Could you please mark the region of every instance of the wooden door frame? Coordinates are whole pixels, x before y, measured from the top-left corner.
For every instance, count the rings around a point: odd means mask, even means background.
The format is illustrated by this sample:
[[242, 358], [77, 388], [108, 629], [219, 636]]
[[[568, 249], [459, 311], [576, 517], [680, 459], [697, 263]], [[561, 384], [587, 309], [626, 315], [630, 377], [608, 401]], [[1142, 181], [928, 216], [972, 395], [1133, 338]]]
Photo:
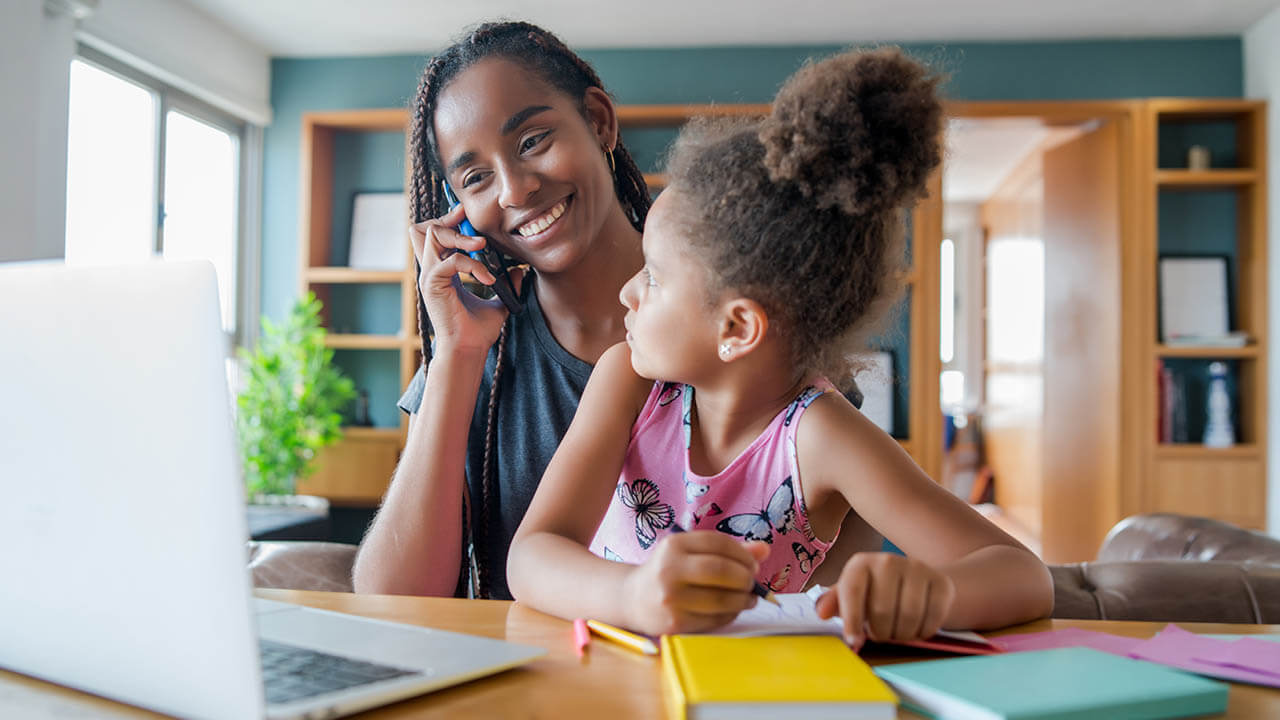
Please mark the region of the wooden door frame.
[[[1150, 224], [1153, 220], [1143, 194], [1154, 159], [1150, 157], [1154, 143], [1143, 119], [1144, 103], [1139, 100], [1077, 101], [956, 101], [945, 103], [947, 119], [1039, 118], [1047, 125], [1077, 125], [1100, 120], [1116, 123], [1119, 130], [1119, 197], [1121, 321], [1120, 393], [1109, 402], [1120, 419], [1120, 466], [1116, 478], [1145, 478], [1145, 459], [1137, 433], [1146, 431], [1142, 410], [1151, 373], [1143, 361], [1147, 342], [1156, 333], [1149, 307], [1155, 296], [1154, 270], [1142, 262], [1153, 253]], [[923, 443], [915, 448], [920, 465], [935, 479], [940, 479], [943, 419], [939, 408], [938, 385], [942, 362], [935, 349], [938, 345], [937, 309], [940, 305], [939, 248], [943, 238], [940, 169], [937, 181], [930, 184], [930, 197], [921, 206], [936, 206], [936, 211], [916, 212], [913, 249], [918, 276], [912, 299], [930, 310], [912, 315], [925, 316], [913, 324], [912, 387], [923, 390], [912, 406], [912, 439]], [[1118, 482], [1114, 490], [1119, 516], [1107, 519], [1114, 523], [1140, 505], [1140, 483]]]

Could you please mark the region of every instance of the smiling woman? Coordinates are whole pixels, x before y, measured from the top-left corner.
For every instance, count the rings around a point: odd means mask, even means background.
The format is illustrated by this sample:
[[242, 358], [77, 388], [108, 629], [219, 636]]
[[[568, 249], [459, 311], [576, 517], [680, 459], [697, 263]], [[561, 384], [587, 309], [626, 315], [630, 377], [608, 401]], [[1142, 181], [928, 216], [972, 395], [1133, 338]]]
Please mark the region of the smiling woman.
[[[594, 364], [606, 348], [625, 339], [619, 290], [641, 264], [640, 232], [650, 202], [643, 176], [619, 140], [616, 108], [593, 69], [549, 32], [524, 22], [485, 24], [432, 59], [423, 74], [412, 109], [410, 202], [413, 225], [410, 233], [419, 266], [419, 316], [424, 362], [398, 405], [411, 416], [407, 441], [396, 475], [357, 558], [353, 579], [358, 592], [510, 598], [505, 575], [507, 549], [545, 468], [569, 425]], [[511, 317], [498, 300], [483, 300], [461, 290], [458, 275], [466, 272], [487, 285], [495, 280], [485, 265], [467, 254], [490, 244], [529, 268], [511, 273], [525, 310]], [[455, 229], [465, 218], [482, 237], [465, 237]], [[448, 210], [444, 182], [456, 192], [460, 205]]]

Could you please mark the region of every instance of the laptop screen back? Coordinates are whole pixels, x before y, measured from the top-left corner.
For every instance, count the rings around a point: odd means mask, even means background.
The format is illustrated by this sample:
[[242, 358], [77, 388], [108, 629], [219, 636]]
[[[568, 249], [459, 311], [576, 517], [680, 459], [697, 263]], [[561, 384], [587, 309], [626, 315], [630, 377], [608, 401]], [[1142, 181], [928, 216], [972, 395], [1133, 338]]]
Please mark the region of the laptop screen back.
[[158, 262], [120, 267], [68, 267], [58, 263], [0, 264], [0, 398], [0, 608], [0, 666], [163, 712], [187, 716], [254, 717], [263, 712], [245, 559], [243, 494], [225, 375], [225, 349], [213, 266], [205, 262]]

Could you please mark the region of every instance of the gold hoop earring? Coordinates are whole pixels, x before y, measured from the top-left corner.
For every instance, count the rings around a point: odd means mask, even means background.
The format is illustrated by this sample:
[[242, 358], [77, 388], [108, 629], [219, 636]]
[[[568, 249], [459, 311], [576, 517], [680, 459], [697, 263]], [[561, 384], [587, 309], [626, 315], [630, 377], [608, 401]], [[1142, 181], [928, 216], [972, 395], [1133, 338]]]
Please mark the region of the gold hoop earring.
[[616, 174], [616, 165], [612, 149], [606, 149], [606, 156], [612, 173]]

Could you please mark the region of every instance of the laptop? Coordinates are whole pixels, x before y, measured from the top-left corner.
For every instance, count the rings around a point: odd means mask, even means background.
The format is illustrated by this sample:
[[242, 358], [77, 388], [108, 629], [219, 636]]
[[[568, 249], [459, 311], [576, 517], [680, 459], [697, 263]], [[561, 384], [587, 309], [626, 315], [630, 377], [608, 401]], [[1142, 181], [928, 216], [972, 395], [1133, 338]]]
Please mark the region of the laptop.
[[509, 669], [545, 655], [544, 649], [253, 598], [246, 562], [245, 500], [226, 378], [227, 341], [221, 327], [215, 272], [209, 262], [152, 262], [129, 266], [81, 267], [45, 262], [0, 265], [0, 581], [0, 667], [171, 715], [206, 718], [291, 718], [339, 716]]

